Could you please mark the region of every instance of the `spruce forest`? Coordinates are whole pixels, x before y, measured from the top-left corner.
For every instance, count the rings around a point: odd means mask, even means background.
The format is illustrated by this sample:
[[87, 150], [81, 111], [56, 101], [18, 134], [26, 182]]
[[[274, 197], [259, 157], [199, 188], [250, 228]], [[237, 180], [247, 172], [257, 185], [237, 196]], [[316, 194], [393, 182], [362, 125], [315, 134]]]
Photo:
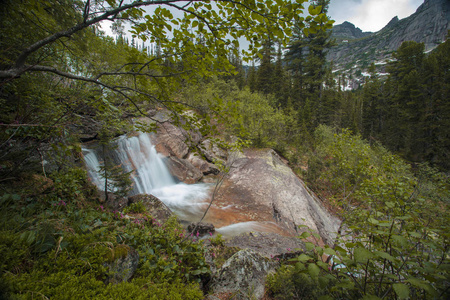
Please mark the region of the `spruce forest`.
[[[330, 0], [282, 0], [162, 1], [128, 0], [3, 0], [0, 9], [0, 299], [204, 299], [211, 293], [208, 284], [213, 272], [211, 266], [219, 267], [237, 250], [226, 246], [220, 235], [211, 238], [208, 245], [192, 238], [174, 215], [161, 224], [140, 201], [118, 211], [107, 208], [89, 177], [83, 160], [82, 147], [87, 141], [94, 140], [107, 149], [120, 135], [155, 131], [159, 122], [138, 122], [153, 111], [167, 111], [174, 125], [212, 137], [223, 149], [270, 148], [276, 151], [334, 215], [343, 221], [333, 246], [324, 244], [316, 232], [300, 225], [298, 239], [306, 248], [278, 263], [276, 271], [267, 276], [264, 299], [450, 299], [449, 262], [450, 80], [450, 43], [448, 39], [426, 54], [424, 43], [405, 41], [394, 53], [386, 68], [387, 75], [380, 75], [374, 63], [364, 71], [370, 74], [358, 90], [345, 90], [345, 75], [333, 71], [333, 62], [326, 61], [326, 52], [337, 43], [331, 37], [333, 21], [326, 15]], [[131, 187], [130, 175], [105, 160], [100, 172], [118, 196], [126, 196]], [[132, 278], [117, 280], [115, 262], [134, 253], [140, 258]], [[251, 294], [237, 293], [219, 299], [255, 299]], [[108, 36], [102, 29], [110, 26], [114, 36]], [[206, 262], [208, 254], [214, 253], [215, 261]], [[227, 168], [220, 165], [221, 174], [227, 175]]]

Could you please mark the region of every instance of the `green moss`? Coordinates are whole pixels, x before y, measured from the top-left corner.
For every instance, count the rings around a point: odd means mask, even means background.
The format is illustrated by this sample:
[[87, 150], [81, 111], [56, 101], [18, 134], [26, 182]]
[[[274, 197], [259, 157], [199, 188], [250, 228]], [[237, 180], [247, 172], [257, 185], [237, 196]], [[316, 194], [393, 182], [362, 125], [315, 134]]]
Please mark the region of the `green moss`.
[[[65, 189], [62, 182], [60, 188], [45, 195], [37, 195], [46, 201], [36, 202], [34, 198], [29, 199], [19, 196], [1, 197], [2, 205], [0, 209], [0, 289], [3, 293], [0, 298], [13, 299], [32, 299], [36, 298], [67, 299], [202, 299], [203, 295], [197, 283], [210, 272], [205, 262], [202, 244], [183, 239], [185, 233], [174, 216], [162, 225], [154, 222], [147, 215], [140, 220], [129, 220], [105, 211], [98, 204], [88, 201], [72, 201], [64, 199], [65, 206], [54, 200], [61, 196], [60, 192]], [[132, 247], [137, 250], [140, 258], [137, 270], [131, 281], [114, 285], [106, 284], [111, 272], [106, 263], [127, 255]], [[82, 190], [76, 181], [70, 181], [70, 189]], [[78, 199], [89, 199], [88, 195], [79, 195]]]
[[112, 249], [110, 257], [110, 261], [114, 261], [118, 259], [123, 258], [127, 256], [130, 250], [130, 247], [126, 245], [118, 245]]
[[141, 201], [133, 203], [132, 204], [125, 208], [124, 208], [123, 212], [126, 213], [143, 213], [147, 211], [145, 204]]

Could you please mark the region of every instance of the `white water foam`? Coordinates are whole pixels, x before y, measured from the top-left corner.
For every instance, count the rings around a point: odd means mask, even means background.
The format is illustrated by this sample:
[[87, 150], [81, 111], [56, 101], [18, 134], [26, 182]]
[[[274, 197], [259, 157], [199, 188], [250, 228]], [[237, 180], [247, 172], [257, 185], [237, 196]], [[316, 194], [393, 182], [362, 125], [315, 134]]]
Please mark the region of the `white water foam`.
[[253, 232], [251, 231], [260, 232], [270, 232], [275, 231], [275, 229], [280, 227], [276, 223], [272, 222], [265, 222], [249, 221], [247, 222], [242, 222], [233, 224], [216, 229], [216, 232], [221, 234], [226, 237], [232, 237], [247, 232]]
[[[182, 183], [177, 183], [169, 171], [165, 164], [162, 156], [158, 154], [150, 139], [149, 135], [142, 132], [139, 136], [131, 137], [122, 136], [117, 139], [116, 144], [117, 147], [109, 153], [115, 164], [121, 165], [125, 172], [133, 171], [131, 177], [134, 183], [131, 195], [140, 194], [151, 194], [157, 197], [182, 218], [189, 220], [198, 218], [203, 212], [206, 207], [210, 189], [210, 185], [206, 184], [195, 184], [189, 185]], [[102, 152], [100, 147], [94, 148], [83, 148], [84, 159], [88, 169], [88, 173], [92, 181], [100, 190], [104, 190], [104, 179], [100, 176], [98, 172], [101, 161], [100, 157]]]

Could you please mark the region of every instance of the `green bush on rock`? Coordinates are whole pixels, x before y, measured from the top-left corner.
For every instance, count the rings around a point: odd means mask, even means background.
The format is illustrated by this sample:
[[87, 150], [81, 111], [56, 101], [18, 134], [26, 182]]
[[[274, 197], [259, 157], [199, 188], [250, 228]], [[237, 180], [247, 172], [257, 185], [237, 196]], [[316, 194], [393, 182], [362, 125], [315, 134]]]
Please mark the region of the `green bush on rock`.
[[[309, 232], [303, 232], [300, 238], [304, 239], [307, 251], [289, 262], [294, 265], [283, 266], [269, 281], [269, 289], [276, 298], [283, 299], [287, 295], [295, 299], [345, 299], [448, 299], [450, 286], [448, 281], [450, 266], [449, 256], [448, 177], [426, 166], [420, 166], [416, 175], [408, 164], [379, 145], [371, 146], [360, 138], [346, 130], [335, 132], [328, 127], [319, 126], [316, 132], [316, 146], [307, 175], [310, 184], [330, 198], [336, 200], [334, 204], [344, 209], [338, 211], [344, 221], [333, 248], [320, 246], [307, 240], [316, 237]], [[324, 290], [310, 288], [316, 284]], [[434, 191], [430, 187], [436, 187]]]

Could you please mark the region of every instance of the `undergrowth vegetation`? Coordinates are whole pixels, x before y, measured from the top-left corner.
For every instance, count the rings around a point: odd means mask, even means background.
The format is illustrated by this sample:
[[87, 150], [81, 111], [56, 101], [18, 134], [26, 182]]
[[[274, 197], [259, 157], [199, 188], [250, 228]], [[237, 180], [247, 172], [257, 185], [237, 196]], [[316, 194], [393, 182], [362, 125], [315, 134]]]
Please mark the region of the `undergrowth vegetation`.
[[198, 108], [200, 112], [207, 114], [213, 114], [214, 111], [220, 111], [220, 127], [220, 134], [224, 136], [237, 136], [245, 140], [249, 140], [253, 146], [262, 148], [267, 147], [273, 148], [281, 153], [285, 153], [288, 146], [293, 144], [297, 140], [299, 132], [296, 126], [296, 116], [293, 111], [275, 108], [275, 99], [270, 95], [265, 95], [258, 93], [251, 92], [248, 87], [240, 90], [235, 82], [216, 78], [212, 78], [206, 82], [188, 87], [183, 91], [182, 96], [188, 104]]
[[[300, 236], [305, 242], [308, 252], [300, 255], [278, 271], [268, 282], [272, 295], [277, 299], [449, 299], [449, 218], [448, 214], [449, 196], [449, 181], [447, 176], [426, 165], [418, 165], [415, 169], [379, 145], [372, 146], [347, 130], [335, 131], [325, 126], [319, 126], [316, 132], [316, 146], [309, 156], [309, 168], [305, 175], [308, 182], [322, 198], [329, 200], [343, 221], [334, 246], [318, 246], [319, 235], [305, 230]], [[317, 243], [305, 240], [315, 238]]]
[[[128, 209], [131, 217], [119, 212], [109, 212], [101, 205], [92, 201], [95, 197], [95, 192], [86, 179], [85, 171], [75, 170], [65, 174], [54, 174], [53, 179], [35, 176], [27, 182], [29, 189], [23, 189], [24, 193], [18, 193], [18, 188], [2, 186], [15, 193], [6, 193], [1, 197], [0, 224], [0, 288], [2, 297], [8, 299], [199, 299], [203, 299], [203, 294], [199, 287], [200, 278], [209, 277], [209, 270], [206, 266], [202, 245], [185, 238], [185, 232], [174, 217], [162, 224], [147, 213], [142, 203], [137, 203]], [[131, 249], [135, 249], [139, 255], [139, 262], [136, 271], [131, 280], [114, 284], [107, 284], [114, 272], [109, 265], [116, 260], [127, 256]]]

